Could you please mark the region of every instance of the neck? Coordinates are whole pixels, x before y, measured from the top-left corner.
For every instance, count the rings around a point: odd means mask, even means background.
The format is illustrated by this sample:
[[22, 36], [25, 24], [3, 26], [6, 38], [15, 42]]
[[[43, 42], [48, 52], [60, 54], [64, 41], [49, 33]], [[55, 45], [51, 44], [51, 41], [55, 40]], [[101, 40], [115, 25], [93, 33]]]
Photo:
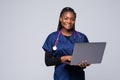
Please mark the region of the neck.
[[74, 31], [75, 30], [71, 30], [61, 29], [61, 33], [66, 36], [71, 36]]

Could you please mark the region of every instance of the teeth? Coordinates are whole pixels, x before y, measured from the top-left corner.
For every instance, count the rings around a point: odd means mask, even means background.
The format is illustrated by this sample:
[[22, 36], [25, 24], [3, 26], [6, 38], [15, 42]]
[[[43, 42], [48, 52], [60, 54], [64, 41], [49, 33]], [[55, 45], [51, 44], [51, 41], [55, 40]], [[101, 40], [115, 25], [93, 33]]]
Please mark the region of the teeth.
[[68, 24], [66, 24], [66, 26], [71, 26]]

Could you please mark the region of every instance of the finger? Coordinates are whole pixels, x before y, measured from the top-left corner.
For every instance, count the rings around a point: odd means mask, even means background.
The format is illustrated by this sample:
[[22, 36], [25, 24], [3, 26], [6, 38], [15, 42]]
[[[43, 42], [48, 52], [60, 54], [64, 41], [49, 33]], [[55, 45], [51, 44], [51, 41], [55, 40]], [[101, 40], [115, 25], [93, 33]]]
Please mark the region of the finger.
[[86, 66], [90, 66], [90, 64], [88, 64], [87, 60], [84, 60], [85, 67]]
[[78, 65], [81, 67], [83, 67], [86, 66], [82, 63]]

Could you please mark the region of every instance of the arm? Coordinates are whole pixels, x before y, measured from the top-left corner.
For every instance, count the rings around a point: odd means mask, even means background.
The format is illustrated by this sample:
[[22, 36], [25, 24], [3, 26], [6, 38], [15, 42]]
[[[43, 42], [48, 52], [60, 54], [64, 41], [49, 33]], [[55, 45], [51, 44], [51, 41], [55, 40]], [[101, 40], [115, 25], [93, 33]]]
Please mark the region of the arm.
[[65, 63], [67, 61], [71, 61], [72, 57], [73, 56], [68, 56], [56, 57], [51, 53], [49, 52], [45, 52], [45, 63], [47, 66], [58, 65], [62, 63]]
[[[69, 56], [55, 57], [52, 53], [48, 52], [45, 52], [45, 63], [47, 66], [58, 65], [62, 63], [65, 63], [71, 61], [72, 57], [73, 56]], [[85, 63], [87, 62], [84, 62], [81, 64], [78, 65], [84, 69], [85, 68], [87, 68], [85, 67], [89, 65]]]
[[48, 66], [57, 65], [61, 63], [61, 61], [60, 57], [54, 57], [54, 55], [53, 54], [49, 52], [45, 52], [45, 64]]

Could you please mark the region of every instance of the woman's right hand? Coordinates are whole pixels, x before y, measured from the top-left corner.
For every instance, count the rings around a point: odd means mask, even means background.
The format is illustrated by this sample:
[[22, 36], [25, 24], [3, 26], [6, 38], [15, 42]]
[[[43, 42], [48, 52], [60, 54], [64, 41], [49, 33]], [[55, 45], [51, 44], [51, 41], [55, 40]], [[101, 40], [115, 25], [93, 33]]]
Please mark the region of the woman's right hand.
[[61, 57], [61, 61], [62, 63], [71, 62], [72, 58], [72, 56], [68, 55], [67, 56], [63, 56]]

